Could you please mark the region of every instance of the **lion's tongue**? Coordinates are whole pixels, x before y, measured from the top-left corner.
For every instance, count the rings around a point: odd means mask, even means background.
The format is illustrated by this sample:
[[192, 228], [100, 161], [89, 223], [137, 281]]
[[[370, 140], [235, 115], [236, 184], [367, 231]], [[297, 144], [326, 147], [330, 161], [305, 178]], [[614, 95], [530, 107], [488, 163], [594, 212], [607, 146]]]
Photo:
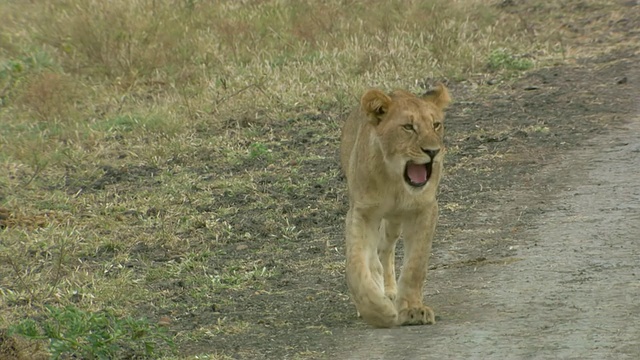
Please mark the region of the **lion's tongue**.
[[417, 165], [419, 164], [411, 164], [411, 163], [407, 165], [407, 174], [409, 178], [413, 183], [418, 184], [423, 183], [427, 181], [427, 170], [424, 164]]

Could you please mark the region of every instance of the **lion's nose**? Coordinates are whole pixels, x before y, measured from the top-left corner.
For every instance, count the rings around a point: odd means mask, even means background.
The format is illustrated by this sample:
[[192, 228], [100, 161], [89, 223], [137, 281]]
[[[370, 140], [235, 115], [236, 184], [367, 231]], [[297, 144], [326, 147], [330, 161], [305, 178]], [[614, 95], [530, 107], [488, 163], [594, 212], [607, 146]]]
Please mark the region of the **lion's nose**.
[[438, 153], [439, 153], [440, 149], [422, 149], [422, 151], [428, 155], [431, 159], [433, 162], [433, 160]]

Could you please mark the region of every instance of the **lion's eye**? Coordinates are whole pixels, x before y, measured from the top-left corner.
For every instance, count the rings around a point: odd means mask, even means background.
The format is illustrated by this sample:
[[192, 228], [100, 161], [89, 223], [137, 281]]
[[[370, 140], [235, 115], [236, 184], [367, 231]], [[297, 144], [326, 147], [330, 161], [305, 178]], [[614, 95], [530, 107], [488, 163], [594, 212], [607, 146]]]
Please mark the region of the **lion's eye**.
[[433, 126], [435, 130], [439, 130], [440, 129], [442, 125], [441, 122], [434, 122]]
[[402, 126], [405, 130], [412, 131], [414, 131], [414, 127], [413, 124], [406, 124]]

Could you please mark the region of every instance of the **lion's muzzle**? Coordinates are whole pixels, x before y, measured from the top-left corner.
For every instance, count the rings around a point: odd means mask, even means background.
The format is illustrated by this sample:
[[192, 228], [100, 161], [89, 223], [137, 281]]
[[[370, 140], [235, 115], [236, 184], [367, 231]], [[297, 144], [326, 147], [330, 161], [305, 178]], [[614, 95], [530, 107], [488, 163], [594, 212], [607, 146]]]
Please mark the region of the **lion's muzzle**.
[[432, 167], [433, 161], [429, 161], [428, 163], [418, 164], [408, 161], [405, 167], [404, 176], [405, 181], [412, 187], [421, 187], [426, 185], [432, 173]]

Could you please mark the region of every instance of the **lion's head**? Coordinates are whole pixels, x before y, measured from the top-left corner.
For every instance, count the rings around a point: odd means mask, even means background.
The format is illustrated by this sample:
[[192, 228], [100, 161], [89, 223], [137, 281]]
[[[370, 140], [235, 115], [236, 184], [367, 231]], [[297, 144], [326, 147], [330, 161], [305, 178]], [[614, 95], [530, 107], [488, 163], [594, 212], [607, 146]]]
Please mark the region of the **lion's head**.
[[419, 189], [424, 187], [429, 181], [437, 166], [441, 167], [442, 160], [444, 128], [443, 122], [444, 116], [443, 112], [451, 100], [445, 85], [439, 84], [437, 88], [420, 97], [399, 89], [388, 95], [377, 89], [370, 90], [364, 94], [361, 100], [361, 108], [369, 117], [369, 121], [374, 125], [378, 144], [383, 155], [385, 163], [390, 173], [400, 176], [410, 189]]

